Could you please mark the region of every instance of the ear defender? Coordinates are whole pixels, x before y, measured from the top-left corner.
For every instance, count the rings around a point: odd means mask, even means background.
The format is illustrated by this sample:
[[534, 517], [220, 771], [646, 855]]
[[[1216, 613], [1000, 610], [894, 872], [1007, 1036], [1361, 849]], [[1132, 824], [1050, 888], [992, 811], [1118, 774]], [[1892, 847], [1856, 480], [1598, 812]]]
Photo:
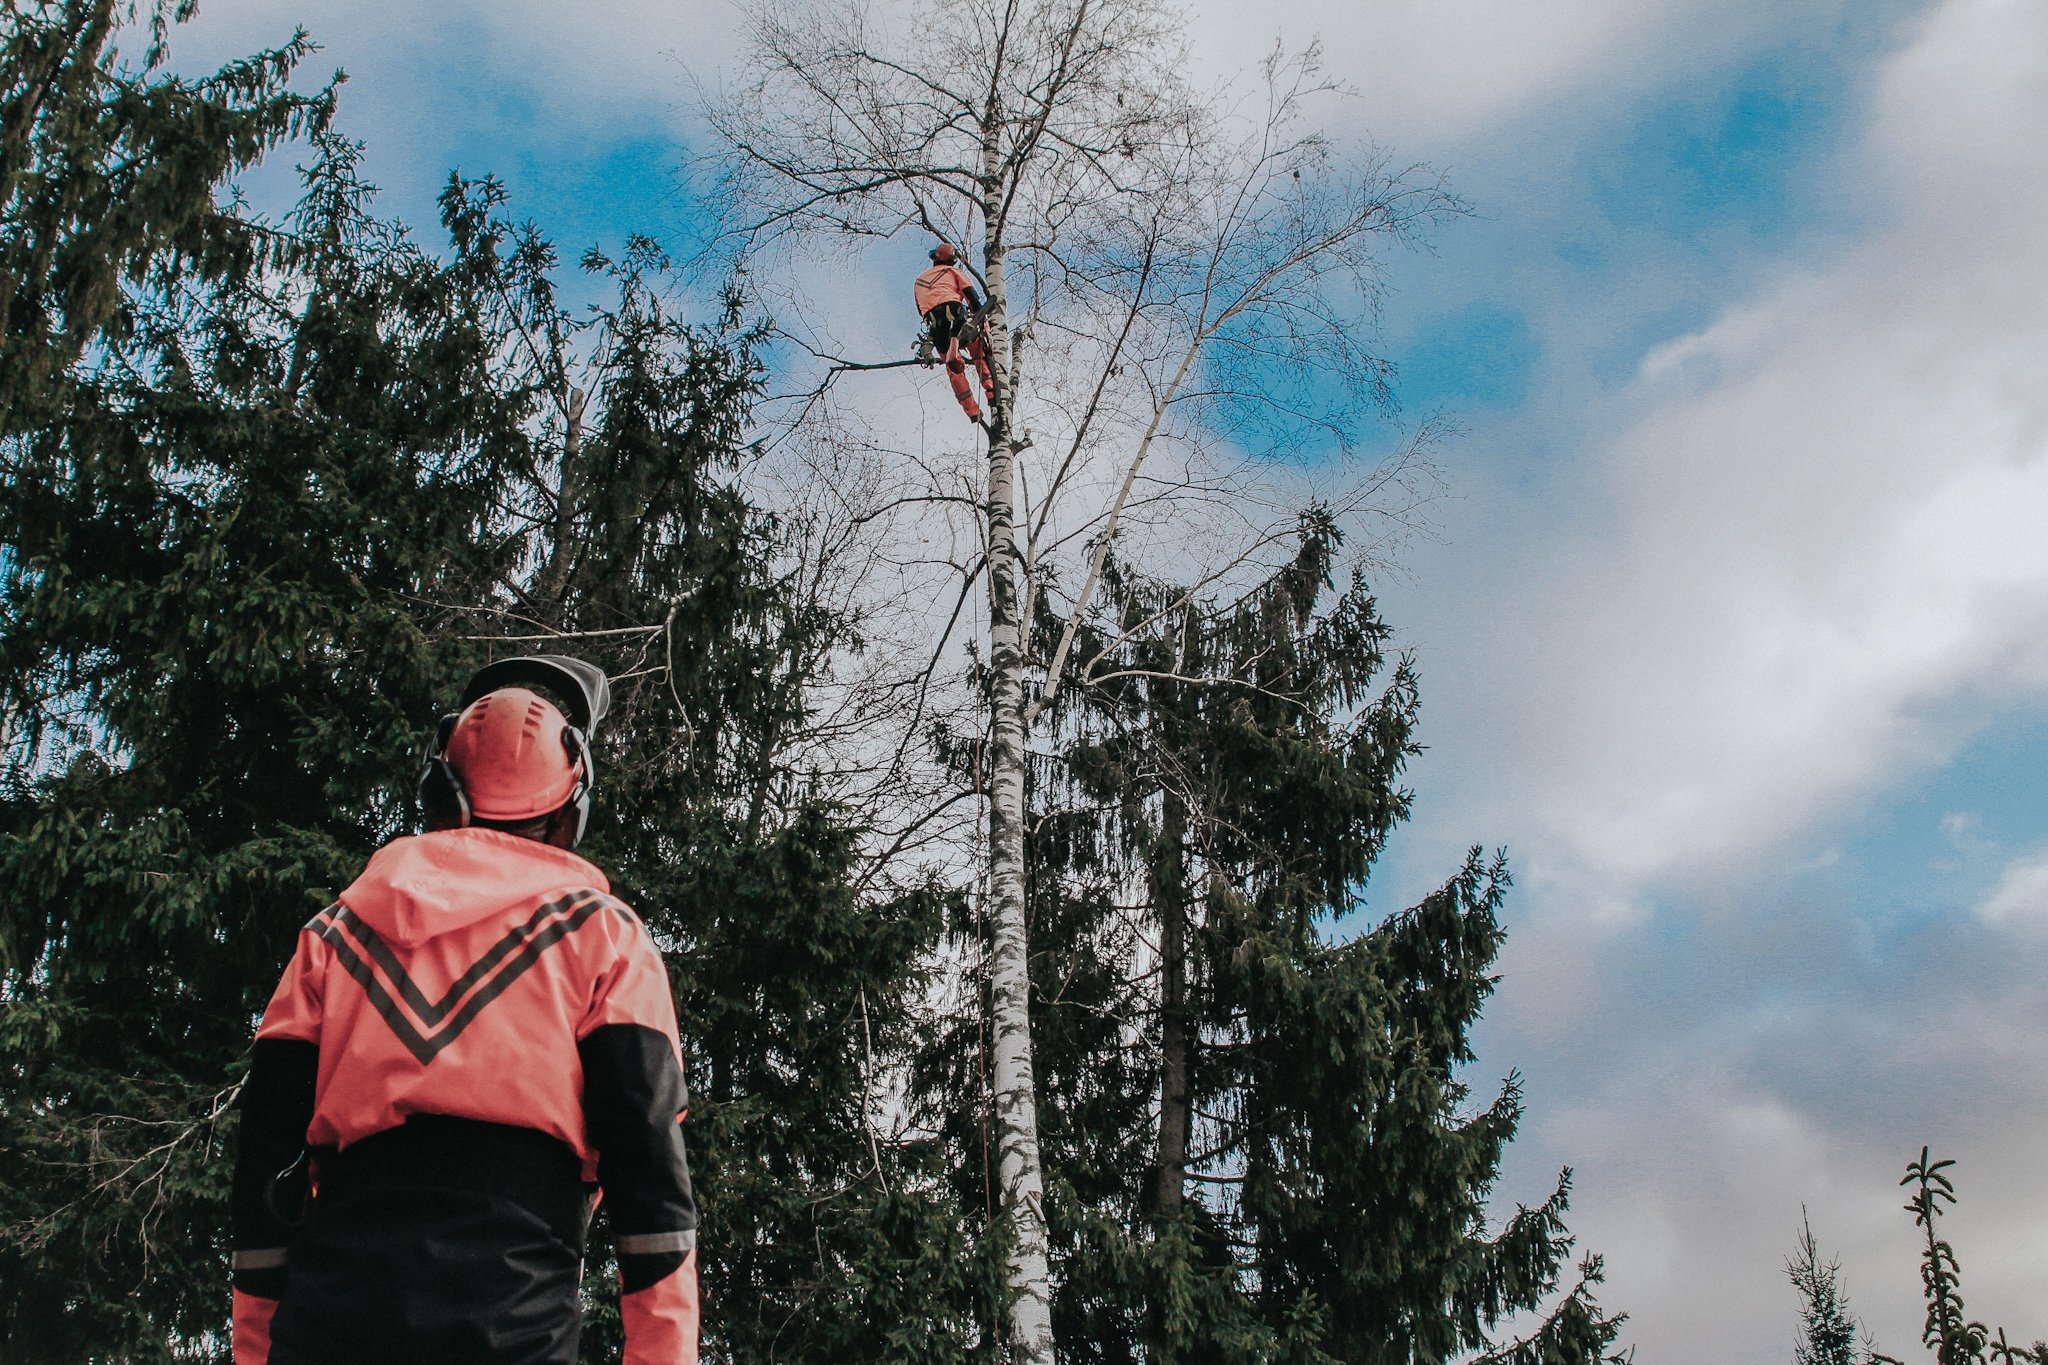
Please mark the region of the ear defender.
[[589, 744], [582, 730], [573, 724], [563, 729], [562, 741], [569, 760], [578, 770], [579, 776], [572, 794], [557, 811], [549, 832], [560, 846], [573, 850], [582, 840], [586, 832], [591, 809], [591, 796], [594, 783], [593, 762]]
[[[499, 828], [524, 828], [546, 816], [547, 842], [572, 848], [586, 832], [594, 783], [590, 736], [609, 708], [609, 684], [600, 668], [567, 657], [534, 656], [496, 661], [479, 670], [464, 690], [459, 711], [442, 717], [416, 789], [428, 831], [463, 828], [483, 821]], [[560, 704], [532, 690], [537, 686], [560, 696]]]
[[447, 746], [459, 718], [459, 713], [450, 713], [441, 717], [432, 747], [417, 784], [416, 795], [426, 830], [433, 831], [467, 827], [471, 822], [473, 810], [459, 775], [445, 757]]

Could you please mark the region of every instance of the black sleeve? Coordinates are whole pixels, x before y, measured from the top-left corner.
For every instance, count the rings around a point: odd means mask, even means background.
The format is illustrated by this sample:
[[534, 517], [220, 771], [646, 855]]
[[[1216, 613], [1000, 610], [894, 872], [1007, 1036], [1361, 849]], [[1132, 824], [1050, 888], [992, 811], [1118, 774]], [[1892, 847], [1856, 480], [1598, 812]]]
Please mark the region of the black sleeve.
[[308, 1174], [305, 1163], [307, 1130], [313, 1114], [319, 1050], [313, 1042], [283, 1039], [259, 1039], [254, 1043], [252, 1065], [240, 1096], [239, 1142], [232, 1191], [234, 1285], [244, 1292], [266, 1298], [282, 1298], [287, 1276], [285, 1256], [308, 1196]]
[[680, 1122], [688, 1098], [671, 1041], [659, 1031], [635, 1024], [609, 1024], [593, 1030], [578, 1046], [584, 1077], [584, 1106], [590, 1137], [598, 1155], [598, 1175], [620, 1264], [623, 1290], [629, 1294], [658, 1282], [679, 1268], [694, 1245], [696, 1218]]

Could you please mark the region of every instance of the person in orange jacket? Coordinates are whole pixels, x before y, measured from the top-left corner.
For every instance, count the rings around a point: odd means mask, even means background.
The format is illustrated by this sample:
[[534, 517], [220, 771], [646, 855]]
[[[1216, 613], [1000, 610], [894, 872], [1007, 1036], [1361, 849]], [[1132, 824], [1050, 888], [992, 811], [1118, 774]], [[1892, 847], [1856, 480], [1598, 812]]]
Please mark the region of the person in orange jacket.
[[[970, 277], [958, 262], [958, 254], [952, 244], [941, 242], [930, 251], [931, 268], [919, 275], [914, 284], [914, 299], [934, 351], [944, 360], [954, 394], [969, 418], [979, 424], [982, 415], [965, 372], [966, 361], [972, 359], [988, 402], [994, 404], [995, 390], [987, 346], [978, 327], [970, 328], [970, 316], [979, 312], [981, 304]], [[969, 332], [963, 358], [961, 335]]]
[[[577, 659], [506, 659], [481, 671], [441, 726], [419, 788], [429, 832], [384, 845], [353, 884], [305, 927], [258, 1029], [241, 1101], [240, 1142], [233, 1184], [233, 1353], [236, 1365], [359, 1365], [370, 1361], [449, 1365], [572, 1365], [578, 1354], [581, 1270], [589, 1221], [601, 1195], [620, 1267], [626, 1365], [691, 1365], [698, 1352], [696, 1217], [680, 1125], [686, 1105], [675, 1009], [665, 965], [643, 923], [610, 892], [605, 874], [572, 851], [586, 825], [593, 777], [588, 735], [609, 703], [603, 672]], [[569, 714], [531, 689], [529, 683], [560, 694]]]

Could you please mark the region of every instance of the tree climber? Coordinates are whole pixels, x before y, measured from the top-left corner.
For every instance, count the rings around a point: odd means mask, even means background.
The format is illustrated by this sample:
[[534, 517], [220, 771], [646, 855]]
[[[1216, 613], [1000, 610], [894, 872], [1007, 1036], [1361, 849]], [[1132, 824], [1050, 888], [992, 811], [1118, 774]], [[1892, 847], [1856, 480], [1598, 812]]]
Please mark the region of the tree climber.
[[[920, 358], [929, 366], [934, 352], [944, 360], [953, 392], [971, 421], [981, 422], [981, 411], [965, 373], [965, 360], [971, 359], [976, 368], [983, 391], [991, 405], [996, 401], [988, 350], [980, 326], [981, 303], [968, 273], [958, 264], [958, 253], [950, 243], [941, 242], [930, 251], [932, 267], [918, 276], [914, 285], [914, 300], [927, 329], [926, 345], [920, 347]], [[966, 357], [962, 358], [962, 339], [966, 342]]]
[[[477, 674], [440, 726], [418, 788], [428, 833], [386, 843], [338, 900], [308, 923], [259, 1026], [241, 1102], [240, 1144], [233, 1184], [235, 1365], [358, 1365], [366, 1361], [573, 1365], [579, 1348], [581, 1267], [590, 1218], [602, 1194], [620, 1269], [626, 1365], [689, 1365], [698, 1359], [696, 1218], [680, 1126], [686, 1102], [670, 979], [649, 933], [594, 866], [572, 852], [586, 826], [593, 780], [589, 737], [610, 701], [604, 673], [581, 660], [544, 657], [498, 661]], [[568, 714], [526, 686], [558, 693]]]

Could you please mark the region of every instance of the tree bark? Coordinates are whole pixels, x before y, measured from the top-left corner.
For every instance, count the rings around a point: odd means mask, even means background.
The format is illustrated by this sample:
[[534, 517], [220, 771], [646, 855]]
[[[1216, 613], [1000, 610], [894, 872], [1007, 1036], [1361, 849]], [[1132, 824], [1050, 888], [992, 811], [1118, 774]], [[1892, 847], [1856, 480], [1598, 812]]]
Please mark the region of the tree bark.
[[1030, 1027], [1030, 987], [1025, 887], [1025, 804], [1024, 631], [1015, 525], [1015, 434], [1011, 420], [1010, 340], [1006, 314], [1000, 207], [992, 188], [985, 203], [984, 282], [988, 293], [984, 326], [997, 393], [990, 412], [987, 501], [991, 666], [990, 827], [991, 1001], [995, 1111], [1003, 1208], [1010, 1225], [1010, 1355], [1016, 1365], [1053, 1365], [1049, 1272]]
[[583, 421], [587, 398], [583, 389], [570, 387], [561, 395], [564, 420], [563, 450], [556, 496], [549, 557], [537, 579], [534, 598], [554, 608], [559, 616], [569, 577], [570, 551], [577, 512], [576, 493]]
[[1170, 786], [1164, 791], [1158, 843], [1148, 868], [1151, 896], [1161, 929], [1161, 1092], [1157, 1158], [1152, 1203], [1155, 1216], [1163, 1221], [1177, 1212], [1183, 1203], [1190, 1118], [1189, 1049], [1186, 1001], [1187, 891], [1184, 862], [1185, 803]]

